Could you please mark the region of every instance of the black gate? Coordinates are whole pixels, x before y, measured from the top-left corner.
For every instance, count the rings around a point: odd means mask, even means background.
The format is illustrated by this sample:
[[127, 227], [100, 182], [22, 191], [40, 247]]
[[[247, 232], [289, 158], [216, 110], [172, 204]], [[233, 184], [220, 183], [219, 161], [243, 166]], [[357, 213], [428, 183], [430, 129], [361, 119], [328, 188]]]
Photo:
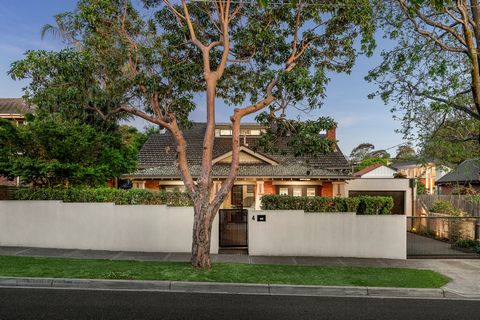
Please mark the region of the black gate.
[[233, 247], [246, 248], [248, 245], [248, 230], [247, 226], [248, 222], [248, 210], [244, 209], [219, 209], [220, 223], [220, 247]]
[[407, 217], [407, 257], [412, 258], [480, 258], [480, 243], [479, 238], [480, 222], [478, 217], [458, 217], [452, 216], [440, 215], [438, 216], [429, 216]]

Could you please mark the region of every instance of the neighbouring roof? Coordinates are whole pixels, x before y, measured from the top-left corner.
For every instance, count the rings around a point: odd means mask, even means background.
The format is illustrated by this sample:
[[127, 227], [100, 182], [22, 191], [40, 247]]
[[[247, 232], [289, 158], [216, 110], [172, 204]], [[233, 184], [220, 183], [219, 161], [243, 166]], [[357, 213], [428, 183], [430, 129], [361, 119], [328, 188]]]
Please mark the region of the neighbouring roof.
[[368, 173], [378, 168], [383, 166], [388, 167], [381, 163], [377, 163], [366, 167], [354, 173], [355, 176], [360, 177], [367, 173]]
[[31, 112], [31, 110], [22, 98], [0, 98], [0, 114], [24, 114], [28, 112]]
[[391, 167], [395, 169], [398, 169], [408, 167], [420, 167], [433, 163], [433, 160], [417, 159], [413, 160], [399, 162], [395, 162], [389, 165]]
[[[326, 177], [336, 178], [341, 177], [352, 177], [350, 173], [350, 167], [345, 157], [339, 148], [334, 152], [316, 157], [308, 156], [295, 157], [288, 143], [288, 138], [282, 139], [277, 145], [278, 152], [266, 153], [255, 150], [256, 141], [258, 137], [247, 136], [247, 139], [241, 138], [242, 146], [254, 151], [261, 158], [272, 159], [271, 163], [240, 164], [238, 176], [243, 177]], [[176, 166], [176, 150], [174, 141], [169, 132], [152, 135], [139, 152], [138, 171], [124, 176], [128, 177], [163, 178], [180, 178], [180, 173]], [[191, 129], [185, 131], [184, 135], [187, 145], [187, 158], [193, 176], [198, 176], [202, 160], [203, 140], [206, 127], [206, 123], [195, 123]], [[216, 137], [214, 142], [213, 155], [214, 159], [231, 152], [231, 137]], [[212, 176], [217, 177], [227, 177], [230, 165], [218, 163], [212, 167]]]
[[460, 184], [469, 183], [480, 183], [480, 158], [474, 158], [476, 159], [471, 159], [463, 161], [456, 169], [446, 174], [438, 180], [435, 183], [440, 184], [462, 183]]

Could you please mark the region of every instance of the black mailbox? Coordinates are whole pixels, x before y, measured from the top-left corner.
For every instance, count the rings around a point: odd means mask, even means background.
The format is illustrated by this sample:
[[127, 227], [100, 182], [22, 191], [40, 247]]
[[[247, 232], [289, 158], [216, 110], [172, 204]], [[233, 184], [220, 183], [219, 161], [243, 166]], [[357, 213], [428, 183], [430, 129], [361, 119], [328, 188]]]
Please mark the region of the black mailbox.
[[257, 215], [257, 221], [260, 222], [266, 222], [266, 215]]

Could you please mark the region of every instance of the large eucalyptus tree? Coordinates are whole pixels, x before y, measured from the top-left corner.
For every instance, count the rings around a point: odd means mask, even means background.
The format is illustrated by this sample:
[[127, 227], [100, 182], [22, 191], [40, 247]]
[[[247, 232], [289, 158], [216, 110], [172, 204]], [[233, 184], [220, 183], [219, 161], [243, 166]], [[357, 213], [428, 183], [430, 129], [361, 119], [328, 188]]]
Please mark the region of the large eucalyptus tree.
[[[240, 138], [240, 123], [245, 116], [266, 111], [260, 118], [268, 124], [279, 119], [284, 124], [285, 109], [304, 102], [311, 109], [320, 108], [324, 94], [329, 72], [350, 72], [357, 55], [362, 52], [370, 54], [374, 47], [372, 15], [373, 10], [368, 0], [325, 1], [311, 0], [298, 1], [276, 0], [274, 4], [263, 1], [263, 5], [239, 0], [188, 1], [184, 0], [144, 0], [144, 8], [136, 8], [127, 0], [80, 0], [75, 11], [58, 16], [66, 40], [73, 48], [60, 52], [29, 52], [23, 61], [15, 63], [11, 72], [15, 78], [31, 78], [31, 83], [25, 92], [36, 104], [70, 101], [100, 113], [105, 118], [123, 113], [134, 115], [167, 129], [174, 138], [178, 157], [177, 165], [194, 204], [194, 219], [191, 263], [195, 267], [204, 268], [210, 266], [210, 242], [212, 223], [219, 208], [233, 185], [239, 166]], [[217, 194], [212, 194], [212, 154], [217, 104], [221, 100], [231, 106], [232, 154], [230, 172]], [[189, 168], [183, 130], [188, 127], [188, 115], [195, 108], [204, 108], [207, 126], [203, 142], [201, 174], [194, 180]], [[298, 122], [291, 126], [280, 126], [294, 129], [293, 134], [305, 135], [307, 142], [320, 138], [319, 131], [335, 125], [331, 119], [320, 118], [306, 123], [307, 128]], [[328, 152], [333, 143], [301, 144], [302, 152]], [[44, 68], [44, 63], [61, 55], [66, 58], [49, 68]], [[199, 103], [197, 98], [204, 96], [206, 101]]]

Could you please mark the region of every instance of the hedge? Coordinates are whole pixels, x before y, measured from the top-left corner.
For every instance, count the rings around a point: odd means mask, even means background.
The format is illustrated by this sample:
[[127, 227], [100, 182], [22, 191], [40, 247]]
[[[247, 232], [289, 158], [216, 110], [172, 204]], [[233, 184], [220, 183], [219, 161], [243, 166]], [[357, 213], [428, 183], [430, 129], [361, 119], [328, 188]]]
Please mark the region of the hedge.
[[390, 214], [394, 204], [392, 197], [370, 196], [362, 196], [346, 198], [314, 197], [298, 197], [282, 195], [264, 195], [261, 200], [263, 210], [303, 210], [306, 212], [355, 212], [360, 215], [383, 215]]
[[137, 205], [141, 204], [148, 205], [157, 205], [162, 204], [170, 206], [192, 206], [192, 202], [190, 196], [186, 193], [158, 191], [135, 189], [128, 190], [107, 188], [26, 188], [17, 190], [14, 195], [15, 200], [61, 200], [65, 202], [112, 202], [118, 205]]

